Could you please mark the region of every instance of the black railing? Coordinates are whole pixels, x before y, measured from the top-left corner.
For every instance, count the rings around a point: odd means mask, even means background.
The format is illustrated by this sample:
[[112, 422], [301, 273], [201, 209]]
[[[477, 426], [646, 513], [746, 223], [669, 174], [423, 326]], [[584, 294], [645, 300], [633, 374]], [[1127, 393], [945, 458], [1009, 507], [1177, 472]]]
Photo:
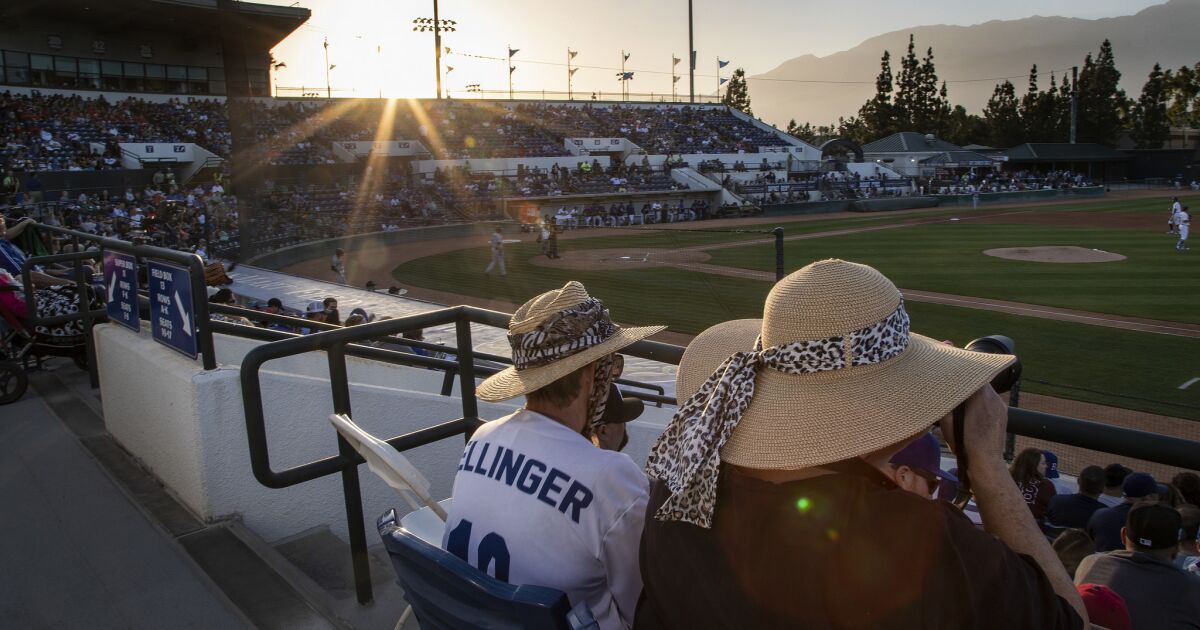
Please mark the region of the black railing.
[[[91, 333], [93, 324], [106, 318], [105, 310], [91, 310], [87, 293], [91, 278], [84, 277], [83, 260], [102, 262], [104, 251], [114, 251], [134, 255], [139, 270], [144, 260], [159, 260], [180, 264], [189, 270], [190, 288], [195, 317], [197, 348], [204, 370], [216, 369], [216, 362], [209, 319], [208, 305], [203, 261], [195, 254], [159, 247], [134, 244], [124, 241], [102, 237], [73, 230], [38, 223], [31, 226], [39, 232], [56, 234], [70, 240], [74, 253], [29, 257], [23, 266], [22, 275], [30, 317], [27, 322], [30, 326], [60, 325], [75, 320], [83, 323], [87, 356], [93, 387], [98, 386], [93, 338]], [[35, 266], [53, 264], [67, 262], [72, 263], [77, 294], [77, 313], [52, 317], [40, 317], [37, 312], [31, 273]], [[95, 251], [88, 251], [88, 246], [97, 247]]]
[[[327, 352], [334, 412], [350, 415], [351, 411], [346, 365], [346, 355], [379, 356], [398, 364], [456, 371], [460, 382], [462, 416], [410, 433], [386, 438], [387, 443], [402, 451], [456, 436], [468, 438], [481, 423], [475, 392], [475, 377], [499, 370], [475, 365], [476, 358], [483, 356], [473, 350], [471, 323], [507, 328], [511, 315], [463, 305], [416, 315], [285, 339], [254, 348], [244, 358], [241, 369], [242, 390], [252, 470], [257, 481], [270, 488], [283, 488], [337, 473], [342, 475], [343, 494], [358, 601], [368, 603], [373, 597], [368, 569], [366, 540], [357, 467], [364, 462], [339, 435], [339, 454], [279, 471], [272, 468], [269, 454], [259, 369], [268, 361], [318, 350]], [[452, 360], [364, 347], [361, 342], [447, 324], [455, 324], [457, 348], [434, 347], [453, 354]], [[681, 347], [650, 341], [642, 341], [622, 350], [623, 354], [677, 365], [684, 351]]]

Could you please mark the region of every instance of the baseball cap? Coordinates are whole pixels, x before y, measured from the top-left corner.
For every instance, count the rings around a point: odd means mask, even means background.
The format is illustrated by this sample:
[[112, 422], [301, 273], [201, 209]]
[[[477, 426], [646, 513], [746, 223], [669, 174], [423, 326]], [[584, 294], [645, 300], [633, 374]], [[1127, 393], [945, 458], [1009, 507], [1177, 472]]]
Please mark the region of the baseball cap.
[[1077, 589], [1082, 599], [1090, 621], [1109, 630], [1131, 630], [1132, 625], [1127, 606], [1123, 598], [1109, 587], [1102, 585], [1087, 583], [1078, 585]]
[[1142, 503], [1133, 507], [1128, 514], [1126, 522], [1126, 537], [1137, 546], [1150, 549], [1170, 549], [1179, 543], [1182, 531], [1182, 517], [1176, 509], [1160, 503]]
[[1122, 485], [1123, 495], [1128, 498], [1141, 498], [1156, 493], [1164, 493], [1168, 492], [1167, 486], [1163, 484], [1158, 484], [1150, 474], [1142, 472], [1128, 474]]
[[1046, 470], [1045, 477], [1048, 479], [1060, 478], [1058, 467], [1058, 458], [1056, 454], [1050, 451], [1043, 451], [1043, 456], [1046, 462]]
[[601, 422], [608, 424], [621, 424], [634, 420], [644, 412], [644, 404], [641, 399], [633, 397], [623, 397], [615, 384], [614, 384], [610, 386], [610, 390]]
[[371, 319], [367, 312], [362, 307], [355, 307], [350, 313], [350, 317], [357, 315], [362, 317], [364, 321], [370, 321]]
[[898, 466], [904, 465], [917, 470], [921, 470], [933, 474], [939, 478], [954, 482], [958, 481], [957, 477], [940, 469], [940, 445], [936, 437], [928, 432], [910, 443], [890, 459], [889, 463]]
[[316, 301], [311, 301], [308, 305], [306, 309], [306, 313], [319, 313], [324, 312], [325, 308], [322, 302]]

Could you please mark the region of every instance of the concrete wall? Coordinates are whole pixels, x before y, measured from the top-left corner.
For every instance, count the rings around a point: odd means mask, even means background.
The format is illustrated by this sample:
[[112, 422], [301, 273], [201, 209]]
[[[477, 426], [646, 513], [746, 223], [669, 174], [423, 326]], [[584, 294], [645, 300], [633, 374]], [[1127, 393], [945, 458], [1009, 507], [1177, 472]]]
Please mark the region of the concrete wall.
[[[345, 539], [346, 529], [340, 477], [329, 476], [285, 489], [269, 489], [255, 480], [251, 471], [240, 388], [239, 365], [246, 352], [261, 343], [222, 335], [214, 337], [220, 367], [212, 372], [141, 335], [108, 324], [95, 328], [105, 421], [110, 433], [203, 520], [236, 515], [268, 542], [325, 524]], [[336, 454], [336, 437], [326, 417], [332, 410], [325, 354], [311, 353], [268, 363], [261, 374], [266, 423], [272, 469], [279, 470]], [[384, 439], [462, 416], [460, 399], [438, 395], [443, 373], [378, 363], [349, 357], [353, 419], [368, 431]], [[452, 438], [404, 453], [431, 482], [434, 497], [448, 497], [463, 442]], [[369, 525], [390, 506], [407, 513], [407, 504], [365, 467], [360, 467], [365, 522]], [[640, 465], [674, 409], [651, 409], [630, 427], [630, 453]], [[482, 417], [501, 417], [523, 403], [520, 399], [509, 404], [479, 404]]]
[[[989, 193], [980, 193], [979, 198], [979, 204], [998, 203], [1007, 203], [1025, 201], [1033, 201], [1067, 197], [1096, 197], [1105, 195], [1105, 189], [1102, 185], [1092, 187], [1063, 189], [1059, 190], [1036, 190]], [[936, 195], [942, 205], [973, 205], [973, 195], [969, 194], [961, 195]]]

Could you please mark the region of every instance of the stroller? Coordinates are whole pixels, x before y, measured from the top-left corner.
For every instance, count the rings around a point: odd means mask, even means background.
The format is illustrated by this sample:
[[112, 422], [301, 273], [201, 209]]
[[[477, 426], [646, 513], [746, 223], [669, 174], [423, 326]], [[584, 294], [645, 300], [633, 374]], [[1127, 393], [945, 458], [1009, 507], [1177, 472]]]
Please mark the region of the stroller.
[[[32, 360], [34, 367], [40, 368], [43, 357], [54, 356], [70, 358], [81, 369], [88, 370], [85, 342], [83, 335], [52, 335], [29, 324], [30, 309], [25, 306], [20, 288], [12, 285], [0, 285], [0, 405], [10, 404], [20, 399], [28, 387], [28, 372]], [[68, 291], [41, 294], [55, 301], [75, 301]]]

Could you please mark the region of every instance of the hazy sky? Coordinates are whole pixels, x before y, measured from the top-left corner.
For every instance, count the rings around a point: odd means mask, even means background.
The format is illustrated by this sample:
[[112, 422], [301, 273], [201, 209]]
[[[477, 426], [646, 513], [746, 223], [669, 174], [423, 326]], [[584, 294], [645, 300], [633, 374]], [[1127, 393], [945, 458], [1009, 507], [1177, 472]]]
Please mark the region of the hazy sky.
[[[520, 50], [514, 57], [513, 89], [566, 91], [566, 62], [568, 46], [578, 53], [573, 62], [581, 67], [574, 76], [574, 90], [586, 94], [599, 90], [613, 94], [621, 89], [616, 76], [622, 50], [631, 54], [625, 68], [635, 72], [631, 93], [671, 94], [671, 55], [684, 59], [677, 67], [679, 93], [687, 95], [687, 4], [685, 0], [550, 1], [546, 0], [443, 0], [439, 5], [440, 18], [458, 20], [458, 32], [444, 34], [443, 45], [452, 48], [442, 63], [455, 68], [445, 75], [444, 87], [461, 98], [466, 84], [479, 83], [483, 90], [507, 93], [507, 45]], [[716, 83], [716, 57], [731, 61], [722, 76], [741, 66], [750, 74], [768, 71], [786, 59], [805, 54], [825, 55], [853, 47], [871, 36], [908, 27], [935, 24], [966, 25], [1038, 15], [1098, 18], [1132, 14], [1161, 0], [1007, 0], [1003, 2], [968, 0], [858, 0], [854, 3], [799, 0], [694, 0], [697, 93], [713, 93]], [[433, 34], [412, 32], [412, 18], [432, 16], [432, 3], [403, 0], [301, 0], [299, 4], [312, 10], [311, 21], [274, 49], [276, 59], [288, 65], [275, 76], [279, 87], [316, 88], [323, 93], [325, 85], [323, 40], [327, 37], [334, 95], [432, 97], [434, 92]], [[846, 78], [873, 81], [875, 67], [864, 67], [863, 76]], [[277, 4], [293, 4], [287, 0], [257, 0]]]

